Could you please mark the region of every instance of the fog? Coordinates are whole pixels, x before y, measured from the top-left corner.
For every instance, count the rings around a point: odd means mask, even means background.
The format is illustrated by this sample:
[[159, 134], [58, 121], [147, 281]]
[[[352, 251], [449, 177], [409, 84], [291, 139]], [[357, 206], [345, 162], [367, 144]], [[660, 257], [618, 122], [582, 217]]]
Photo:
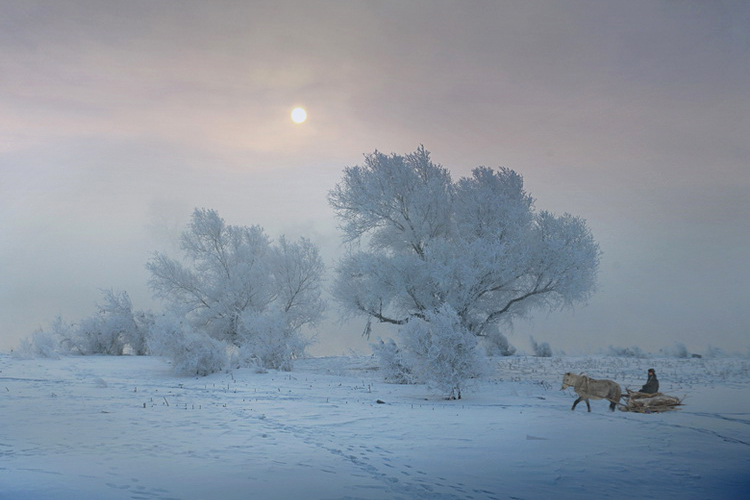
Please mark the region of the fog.
[[[615, 344], [653, 350], [680, 342], [699, 352], [709, 345], [743, 353], [750, 349], [750, 265], [750, 173], [750, 6], [743, 2], [420, 2], [0, 2], [0, 284], [0, 350], [12, 349], [20, 339], [60, 315], [71, 322], [92, 314], [101, 289], [127, 290], [136, 308], [161, 308], [152, 298], [144, 265], [154, 251], [177, 253], [176, 240], [194, 207], [215, 208], [230, 225], [262, 225], [269, 235], [307, 236], [318, 244], [331, 268], [342, 249], [333, 213], [325, 200], [344, 170], [375, 150], [408, 154], [421, 144], [458, 179], [477, 166], [505, 166], [520, 172], [538, 208], [585, 217], [603, 252], [598, 291], [588, 304], [569, 311], [540, 312], [508, 333], [511, 343], [523, 348], [530, 337], [569, 352], [589, 352]], [[368, 352], [361, 321], [340, 322], [333, 303], [312, 353]], [[307, 109], [309, 120], [300, 126], [290, 122], [289, 111], [299, 104]], [[378, 336], [395, 333], [383, 327]]]

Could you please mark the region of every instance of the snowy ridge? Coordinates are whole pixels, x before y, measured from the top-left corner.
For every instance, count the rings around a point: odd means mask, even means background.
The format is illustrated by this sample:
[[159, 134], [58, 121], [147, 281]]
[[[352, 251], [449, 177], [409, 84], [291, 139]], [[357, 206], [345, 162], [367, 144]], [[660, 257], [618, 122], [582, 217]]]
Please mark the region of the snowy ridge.
[[[0, 354], [0, 499], [115, 499], [463, 499], [622, 498], [624, 494], [641, 498], [744, 498], [750, 490], [750, 359], [628, 359], [607, 357], [493, 358], [494, 370], [459, 401], [446, 401], [420, 385], [383, 384], [373, 357], [365, 356], [298, 359], [293, 372], [240, 370], [198, 378], [174, 377], [163, 359], [150, 357], [70, 357], [57, 360], [21, 360]], [[656, 416], [609, 411], [603, 402], [592, 402], [592, 413], [570, 411], [573, 395], [559, 390], [564, 371], [585, 371], [592, 376], [611, 378], [626, 386], [640, 385], [651, 365], [658, 369], [664, 392], [687, 396], [685, 409]]]

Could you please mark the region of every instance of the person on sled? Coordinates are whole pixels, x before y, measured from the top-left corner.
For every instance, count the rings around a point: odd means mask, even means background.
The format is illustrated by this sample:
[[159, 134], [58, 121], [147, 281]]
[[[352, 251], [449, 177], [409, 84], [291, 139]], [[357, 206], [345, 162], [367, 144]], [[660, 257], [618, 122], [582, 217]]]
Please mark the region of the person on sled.
[[653, 368], [648, 369], [648, 378], [646, 384], [642, 386], [639, 392], [647, 394], [654, 394], [659, 392], [659, 382]]

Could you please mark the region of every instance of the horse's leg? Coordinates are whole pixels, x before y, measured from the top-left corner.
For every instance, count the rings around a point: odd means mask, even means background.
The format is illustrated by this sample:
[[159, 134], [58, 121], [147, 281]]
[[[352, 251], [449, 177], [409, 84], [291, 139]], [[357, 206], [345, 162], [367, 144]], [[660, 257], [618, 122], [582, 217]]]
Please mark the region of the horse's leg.
[[614, 412], [616, 407], [616, 403], [614, 402], [610, 402], [610, 407], [609, 405], [610, 411]]
[[578, 403], [582, 401], [583, 399], [582, 397], [578, 397], [580, 398], [576, 399], [571, 409], [571, 410], [575, 410], [576, 407]]
[[588, 409], [588, 412], [591, 412], [591, 409], [589, 399], [585, 399], [586, 404]]

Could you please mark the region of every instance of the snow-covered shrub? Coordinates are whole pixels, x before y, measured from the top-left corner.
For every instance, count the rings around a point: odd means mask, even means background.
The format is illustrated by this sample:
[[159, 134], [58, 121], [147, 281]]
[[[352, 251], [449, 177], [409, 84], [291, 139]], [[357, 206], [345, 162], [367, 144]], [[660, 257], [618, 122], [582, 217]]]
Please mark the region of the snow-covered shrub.
[[404, 362], [414, 376], [415, 381], [423, 382], [433, 388], [450, 394], [451, 398], [460, 398], [465, 385], [473, 378], [479, 377], [484, 373], [486, 364], [486, 355], [479, 345], [476, 336], [463, 326], [458, 315], [452, 307], [445, 303], [439, 310], [428, 312], [423, 319], [414, 318], [401, 329], [402, 346], [404, 351]]
[[126, 291], [116, 292], [110, 290], [102, 290], [104, 301], [97, 305], [97, 314], [82, 320], [73, 341], [81, 355], [96, 354], [123, 355], [128, 347], [134, 354], [143, 355], [147, 353], [146, 337], [152, 321], [150, 313], [142, 312], [133, 313], [131, 301]]
[[260, 371], [268, 369], [278, 369], [291, 372], [293, 365], [293, 360], [302, 355], [310, 342], [302, 336], [300, 332], [290, 327], [286, 314], [280, 311], [274, 311], [266, 314], [254, 314], [247, 312], [241, 316], [238, 329], [240, 336], [240, 345], [238, 355], [239, 366], [253, 367]]
[[132, 309], [132, 304], [127, 292], [123, 291], [117, 293], [111, 290], [103, 290], [104, 302], [98, 305], [98, 314], [104, 319], [103, 327], [109, 335], [119, 337], [119, 341], [130, 349], [136, 355], [147, 355], [147, 346], [146, 339], [149, 328], [153, 321], [152, 314], [140, 311], [135, 313]]
[[714, 359], [715, 358], [721, 358], [726, 356], [726, 353], [720, 348], [709, 345], [706, 350], [705, 357], [708, 358]]
[[610, 344], [608, 351], [608, 355], [616, 357], [637, 358], [645, 358], [648, 356], [640, 348], [636, 346], [627, 347], [611, 346]]
[[151, 314], [144, 312], [133, 312], [131, 301], [126, 291], [116, 292], [110, 290], [102, 290], [104, 301], [97, 305], [97, 313], [81, 320], [78, 327], [67, 340], [70, 345], [70, 352], [86, 355], [100, 354], [113, 355], [123, 355], [128, 347], [135, 354], [142, 355], [147, 353], [146, 336], [152, 321]]
[[203, 376], [223, 370], [227, 365], [227, 349], [226, 344], [203, 334], [195, 333], [187, 322], [182, 321], [177, 315], [168, 313], [155, 319], [151, 333], [148, 338], [148, 346], [152, 353], [170, 358], [174, 372], [181, 375], [196, 375]]
[[103, 354], [110, 355], [123, 355], [125, 345], [120, 335], [116, 324], [111, 326], [104, 316], [96, 314], [80, 321], [77, 331], [72, 340], [75, 346], [75, 351], [83, 355]]
[[139, 311], [133, 312], [128, 293], [103, 290], [104, 300], [102, 304], [98, 304], [96, 313], [80, 321], [78, 325], [65, 323], [59, 314], [47, 330], [40, 330], [32, 334], [31, 338], [23, 340], [19, 349], [19, 355], [40, 357], [55, 357], [62, 354], [96, 355], [94, 354], [123, 355], [128, 347], [133, 354], [147, 354], [146, 343], [146, 335], [153, 321], [151, 313]]
[[65, 323], [59, 314], [47, 330], [39, 329], [31, 334], [29, 338], [22, 339], [19, 346], [14, 352], [14, 356], [22, 359], [35, 358], [45, 358], [58, 359], [61, 353], [67, 350], [61, 343], [64, 339], [69, 338], [73, 326]]
[[683, 359], [689, 358], [690, 356], [689, 352], [684, 343], [676, 342], [673, 346], [669, 347], [661, 348], [660, 353], [665, 356], [678, 358]]
[[534, 356], [539, 357], [552, 357], [552, 350], [548, 342], [537, 343], [533, 337], [530, 337], [533, 353], [534, 351]]
[[410, 370], [404, 363], [403, 354], [393, 339], [388, 339], [388, 343], [381, 340], [371, 345], [374, 353], [378, 359], [379, 365], [385, 381], [389, 383], [400, 384], [407, 384], [412, 382], [412, 376]]
[[486, 352], [491, 355], [510, 356], [514, 355], [517, 350], [513, 345], [511, 345], [507, 338], [499, 329], [495, 324], [487, 326], [487, 333], [485, 337], [483, 337], [483, 342]]

